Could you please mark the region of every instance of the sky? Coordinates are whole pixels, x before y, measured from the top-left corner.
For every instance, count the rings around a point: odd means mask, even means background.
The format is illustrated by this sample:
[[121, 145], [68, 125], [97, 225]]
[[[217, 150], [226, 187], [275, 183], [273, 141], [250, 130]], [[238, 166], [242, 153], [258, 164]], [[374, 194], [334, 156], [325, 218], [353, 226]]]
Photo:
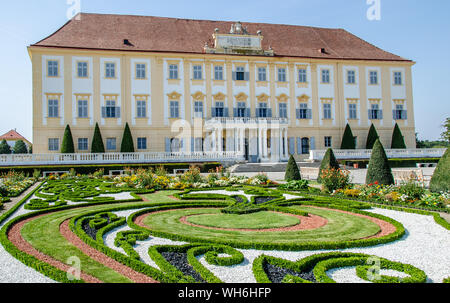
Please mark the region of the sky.
[[[2, 0], [0, 6], [0, 35], [2, 42], [0, 52], [0, 135], [14, 128], [29, 140], [32, 140], [32, 69], [27, 47], [53, 33], [66, 23], [75, 1], [79, 1], [82, 12], [157, 16], [181, 18], [234, 21], [272, 23], [337, 28], [343, 28], [361, 38], [387, 51], [416, 62], [413, 68], [413, 92], [416, 129], [420, 139], [439, 140], [445, 118], [450, 117], [450, 17], [450, 1], [445, 0], [424, 1], [420, 0], [241, 0], [216, 1], [212, 0], [28, 0], [23, 1], [11, 0]], [[367, 11], [378, 1], [380, 5], [379, 20], [368, 20]]]

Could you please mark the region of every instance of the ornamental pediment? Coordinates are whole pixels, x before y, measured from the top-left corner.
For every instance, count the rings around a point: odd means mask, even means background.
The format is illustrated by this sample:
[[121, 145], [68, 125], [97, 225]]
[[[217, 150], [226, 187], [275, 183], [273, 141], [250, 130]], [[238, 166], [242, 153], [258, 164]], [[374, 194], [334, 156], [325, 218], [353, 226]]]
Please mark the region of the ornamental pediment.
[[206, 95], [199, 91], [195, 92], [197, 93], [192, 94], [193, 99], [199, 101], [203, 101], [205, 99]]
[[287, 95], [283, 93], [284, 94], [281, 94], [275, 98], [280, 102], [287, 102], [289, 98], [289, 96], [287, 96]]
[[247, 100], [248, 99], [248, 95], [246, 95], [246, 94], [242, 92], [237, 95], [235, 97], [237, 101], [242, 101], [242, 102]]
[[226, 96], [223, 93], [219, 92], [217, 94], [213, 95], [214, 99], [215, 100], [220, 101], [224, 101]]
[[270, 97], [267, 94], [263, 93], [261, 94], [256, 97], [259, 102], [267, 102]]
[[303, 95], [297, 97], [298, 101], [301, 102], [305, 102], [309, 101], [310, 97], [305, 94], [301, 94]]
[[170, 98], [169, 99], [177, 100], [180, 99], [182, 95], [179, 93], [175, 91], [172, 92], [166, 95]]

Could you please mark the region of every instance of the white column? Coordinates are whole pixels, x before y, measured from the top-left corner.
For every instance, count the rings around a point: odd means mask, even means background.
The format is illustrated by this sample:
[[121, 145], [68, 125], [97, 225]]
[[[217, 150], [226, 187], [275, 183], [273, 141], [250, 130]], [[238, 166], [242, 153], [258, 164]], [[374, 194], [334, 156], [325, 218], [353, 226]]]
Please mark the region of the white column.
[[237, 140], [239, 140], [238, 136], [239, 134], [239, 130], [236, 128], [234, 128], [234, 142], [235, 140], [234, 148], [235, 152], [239, 152], [240, 151], [239, 148], [240, 148], [239, 145], [239, 141]]
[[223, 129], [221, 126], [218, 130], [218, 134], [217, 138], [218, 142], [217, 144], [218, 148], [217, 150], [218, 152], [222, 152], [223, 150], [223, 144], [222, 146], [223, 140], [222, 138], [223, 134]]
[[212, 132], [212, 151], [215, 151], [213, 152], [217, 151], [217, 150], [216, 146], [217, 148], [216, 135], [216, 131], [218, 130], [214, 129]]
[[262, 130], [260, 127], [258, 130], [258, 156], [262, 157], [263, 156], [262, 151]]
[[239, 132], [240, 133], [239, 136], [239, 150], [243, 155], [245, 152], [245, 128], [241, 128]]
[[284, 130], [284, 138], [285, 154], [285, 158], [288, 158], [289, 153], [288, 148], [288, 132], [286, 127]]
[[266, 158], [267, 158], [268, 154], [267, 136], [267, 128], [263, 128], [262, 131], [263, 137], [262, 135], [263, 143], [262, 141], [263, 145], [263, 157]]

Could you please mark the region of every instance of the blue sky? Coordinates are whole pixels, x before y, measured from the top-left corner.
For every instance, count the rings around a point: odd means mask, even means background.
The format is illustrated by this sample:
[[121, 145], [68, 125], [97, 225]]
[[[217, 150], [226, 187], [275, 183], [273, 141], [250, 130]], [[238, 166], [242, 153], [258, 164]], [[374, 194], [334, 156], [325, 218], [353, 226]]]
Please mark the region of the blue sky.
[[[450, 116], [450, 33], [450, 1], [446, 0], [423, 1], [419, 0], [381, 0], [381, 21], [369, 21], [365, 15], [369, 6], [365, 0], [230, 0], [222, 1], [200, 0], [81, 0], [81, 12], [147, 15], [182, 18], [287, 24], [339, 28], [343, 28], [365, 40], [385, 50], [418, 62], [413, 68], [413, 83], [416, 129], [421, 139], [439, 139], [444, 120]], [[32, 139], [32, 95], [31, 64], [26, 47], [44, 38], [54, 32], [67, 21], [68, 0], [32, 0], [22, 1], [2, 0], [0, 14], [0, 35], [2, 39], [2, 46], [0, 50], [0, 93], [2, 106], [0, 112], [0, 135], [15, 128], [28, 139]]]

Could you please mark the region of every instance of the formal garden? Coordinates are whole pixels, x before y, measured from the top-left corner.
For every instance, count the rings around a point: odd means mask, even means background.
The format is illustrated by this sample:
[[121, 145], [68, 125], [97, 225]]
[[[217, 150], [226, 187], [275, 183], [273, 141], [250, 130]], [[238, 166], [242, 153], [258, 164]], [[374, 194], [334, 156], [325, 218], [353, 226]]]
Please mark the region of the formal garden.
[[72, 170], [68, 173], [43, 178], [38, 170], [31, 176], [13, 172], [1, 175], [0, 196], [5, 205], [19, 196], [19, 201], [0, 215], [0, 241], [4, 249], [0, 250], [0, 264], [2, 268], [1, 282], [22, 282], [153, 283], [206, 283], [238, 282], [251, 283], [363, 283], [435, 283], [450, 282], [450, 224], [445, 219], [450, 204], [448, 151], [437, 166], [429, 189], [414, 180], [395, 186], [382, 144], [377, 140], [374, 144], [365, 186], [352, 184], [348, 172], [340, 168], [330, 148], [322, 162], [318, 183], [302, 180], [298, 167], [292, 157], [288, 163], [284, 182], [274, 182], [262, 173], [253, 177], [234, 176], [221, 166], [203, 175], [195, 165], [181, 175], [169, 175], [163, 167], [152, 169], [126, 169], [122, 176], [105, 176], [103, 170], [81, 175]]

